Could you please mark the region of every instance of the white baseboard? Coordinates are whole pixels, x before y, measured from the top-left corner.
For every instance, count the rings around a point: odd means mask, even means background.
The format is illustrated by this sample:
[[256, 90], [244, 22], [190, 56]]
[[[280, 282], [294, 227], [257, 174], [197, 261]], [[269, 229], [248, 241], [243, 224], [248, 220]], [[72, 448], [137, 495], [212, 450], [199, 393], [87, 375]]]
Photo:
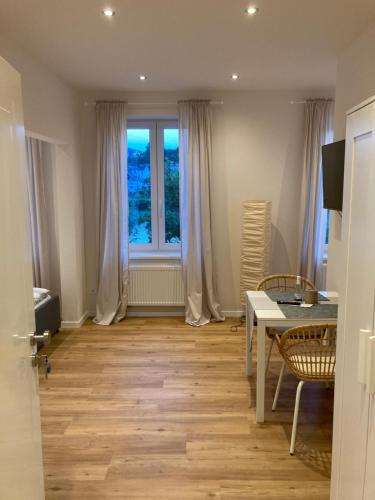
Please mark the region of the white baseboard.
[[[184, 317], [185, 315], [184, 310], [175, 311], [177, 310], [167, 310], [169, 309], [163, 310], [153, 311], [141, 310], [143, 311], [136, 310], [132, 310], [128, 307], [127, 317]], [[223, 311], [224, 316], [228, 318], [240, 318], [244, 315], [242, 311]]]
[[[159, 307], [150, 310], [146, 307], [139, 308], [135, 307], [129, 306], [127, 312], [127, 317], [184, 317], [185, 315], [184, 309], [180, 307], [168, 308]], [[230, 318], [239, 318], [243, 316], [243, 313], [240, 309], [235, 311], [223, 311], [224, 316]]]
[[62, 321], [61, 324], [61, 329], [73, 329], [81, 327], [88, 317], [90, 317], [90, 314], [87, 310], [78, 321]]
[[[129, 306], [127, 312], [127, 317], [184, 317], [185, 314], [183, 308], [175, 307], [170, 309], [160, 307], [150, 310], [146, 307], [142, 307]], [[69, 329], [70, 328], [79, 328], [84, 323], [87, 318], [91, 318], [95, 317], [95, 311], [87, 311], [78, 322], [63, 321], [61, 328]], [[230, 318], [240, 318], [244, 315], [243, 311], [239, 310], [233, 310], [235, 311], [228, 310], [230, 311], [222, 311], [225, 317]]]
[[222, 311], [222, 312], [225, 317], [232, 318], [239, 318], [243, 316], [245, 316], [244, 315], [243, 311], [239, 310], [235, 310], [237, 311]]

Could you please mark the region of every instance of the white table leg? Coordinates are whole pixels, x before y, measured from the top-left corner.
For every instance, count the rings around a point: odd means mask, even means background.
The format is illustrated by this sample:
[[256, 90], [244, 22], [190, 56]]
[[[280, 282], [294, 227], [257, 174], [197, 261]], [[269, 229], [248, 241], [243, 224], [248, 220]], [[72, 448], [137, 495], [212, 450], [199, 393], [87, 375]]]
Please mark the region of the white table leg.
[[246, 312], [246, 375], [251, 377], [252, 373], [252, 336], [253, 332], [254, 314], [251, 308], [251, 304], [246, 294], [246, 308], [245, 306]]
[[256, 422], [260, 423], [264, 422], [265, 402], [265, 326], [264, 322], [258, 319], [257, 328], [257, 379], [256, 402]]

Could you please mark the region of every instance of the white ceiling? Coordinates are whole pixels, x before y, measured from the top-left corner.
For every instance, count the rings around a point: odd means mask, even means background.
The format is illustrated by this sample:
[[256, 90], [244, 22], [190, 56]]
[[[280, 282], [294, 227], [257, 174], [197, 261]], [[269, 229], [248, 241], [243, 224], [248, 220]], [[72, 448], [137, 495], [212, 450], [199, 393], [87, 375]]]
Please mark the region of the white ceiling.
[[[61, 77], [80, 89], [133, 90], [286, 89], [334, 87], [336, 62], [339, 52], [375, 20], [375, 0], [230, 0], [0, 0], [0, 31], [26, 49]], [[109, 5], [116, 10], [115, 18], [108, 19], [101, 15], [102, 8]], [[260, 12], [252, 18], [245, 15], [245, 8], [250, 4], [259, 6]], [[148, 80], [142, 83], [137, 78], [140, 73], [148, 74]], [[239, 73], [240, 79], [234, 83], [230, 77], [233, 72]]]

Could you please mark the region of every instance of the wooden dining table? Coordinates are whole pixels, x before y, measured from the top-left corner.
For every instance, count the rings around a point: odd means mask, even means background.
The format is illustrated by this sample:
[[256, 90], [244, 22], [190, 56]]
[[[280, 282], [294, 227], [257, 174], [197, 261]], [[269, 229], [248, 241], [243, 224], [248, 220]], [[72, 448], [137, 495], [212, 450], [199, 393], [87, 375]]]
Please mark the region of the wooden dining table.
[[318, 304], [308, 307], [281, 304], [277, 304], [277, 300], [293, 300], [293, 292], [271, 291], [247, 291], [246, 296], [246, 375], [250, 377], [253, 373], [253, 337], [254, 325], [256, 320], [257, 343], [256, 356], [257, 369], [256, 388], [256, 423], [262, 423], [265, 419], [265, 392], [266, 358], [266, 327], [279, 327], [286, 328], [318, 323], [336, 324], [338, 307], [338, 292], [319, 291]]

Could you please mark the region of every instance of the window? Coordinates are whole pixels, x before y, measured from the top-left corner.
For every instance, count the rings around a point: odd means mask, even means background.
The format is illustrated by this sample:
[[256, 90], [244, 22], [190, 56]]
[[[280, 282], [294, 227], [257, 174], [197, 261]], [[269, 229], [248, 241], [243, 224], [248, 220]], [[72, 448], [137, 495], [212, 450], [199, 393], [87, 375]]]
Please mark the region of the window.
[[[320, 168], [318, 194], [319, 197], [318, 208], [320, 204], [320, 212], [318, 219], [320, 227], [318, 229], [319, 236], [318, 237], [319, 247], [317, 252], [319, 256], [319, 268], [323, 264], [327, 265], [328, 259], [329, 231], [330, 231], [330, 210], [323, 208], [323, 185], [322, 162]], [[329, 125], [325, 131], [325, 136], [322, 144], [329, 144], [333, 142], [334, 134], [332, 124], [333, 115], [331, 110], [328, 122], [331, 124]], [[320, 283], [322, 290], [325, 286], [325, 276], [324, 280]]]
[[153, 120], [145, 121], [129, 121], [127, 133], [128, 157], [128, 185], [129, 207], [129, 235], [130, 247], [132, 251], [161, 251], [172, 250], [176, 251], [180, 249], [179, 181], [179, 163], [178, 156], [179, 150], [177, 121]]
[[326, 263], [328, 262], [328, 250], [329, 240], [330, 220], [330, 210], [327, 210], [326, 213], [326, 221], [325, 238], [324, 245], [323, 262]]

